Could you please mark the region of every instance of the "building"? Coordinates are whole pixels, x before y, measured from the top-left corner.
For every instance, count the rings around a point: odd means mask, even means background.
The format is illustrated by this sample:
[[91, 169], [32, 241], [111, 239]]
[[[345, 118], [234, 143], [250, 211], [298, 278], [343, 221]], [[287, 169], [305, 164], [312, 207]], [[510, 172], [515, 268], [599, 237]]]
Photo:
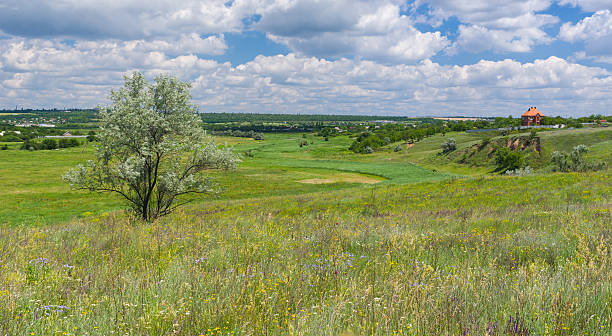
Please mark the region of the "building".
[[521, 125], [524, 126], [529, 126], [540, 125], [541, 120], [544, 115], [539, 111], [538, 111], [537, 107], [530, 107], [526, 112], [522, 114], [521, 119], [522, 117], [522, 121]]

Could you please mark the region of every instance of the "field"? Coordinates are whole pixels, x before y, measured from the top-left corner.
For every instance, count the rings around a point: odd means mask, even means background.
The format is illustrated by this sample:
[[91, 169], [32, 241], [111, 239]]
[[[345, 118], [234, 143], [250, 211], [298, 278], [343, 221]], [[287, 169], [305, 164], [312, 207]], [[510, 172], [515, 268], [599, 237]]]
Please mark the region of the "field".
[[[347, 150], [351, 140], [347, 137], [331, 138], [329, 142], [309, 134], [308, 139], [314, 143], [304, 147], [298, 146], [303, 134], [277, 135], [271, 134], [263, 141], [240, 138], [221, 137], [217, 139], [218, 144], [231, 146], [243, 156], [243, 162], [235, 172], [209, 172], [219, 184], [220, 189], [217, 195], [203, 196], [200, 201], [299, 194], [362, 186], [364, 181], [379, 180], [382, 184], [397, 183], [410, 183], [448, 178], [447, 174], [438, 173], [401, 161], [380, 162], [377, 157], [362, 158]], [[93, 147], [87, 148], [74, 148], [50, 151], [26, 151], [14, 150], [0, 151], [0, 184], [3, 190], [0, 201], [5, 206], [0, 209], [0, 225], [19, 226], [38, 226], [65, 222], [75, 217], [82, 217], [121, 208], [120, 200], [111, 195], [90, 193], [72, 190], [60, 179], [63, 173], [80, 163], [93, 158]], [[309, 180], [319, 180], [333, 183], [302, 183]], [[17, 149], [17, 144], [11, 144], [13, 149]], [[252, 157], [244, 155], [248, 150]]]
[[[490, 162], [477, 166], [461, 165], [453, 155], [439, 155], [440, 143], [451, 136], [457, 140], [459, 151], [482, 141], [483, 135], [459, 133], [433, 136], [399, 152], [392, 151], [394, 144], [372, 155], [357, 155], [347, 150], [352, 140], [346, 137], [330, 137], [328, 142], [309, 134], [267, 135], [264, 141], [236, 138], [219, 138], [243, 155], [243, 162], [235, 172], [211, 172], [224, 189], [215, 197], [203, 198], [152, 225], [132, 220], [119, 210], [122, 203], [111, 197], [72, 191], [59, 179], [64, 170], [92, 156], [91, 149], [74, 148], [55, 151], [0, 151], [0, 203], [8, 205], [0, 209], [0, 335], [486, 335], [609, 335], [612, 331], [612, 232], [611, 169], [586, 173], [542, 173], [526, 177], [494, 176]], [[589, 142], [589, 158], [611, 161], [611, 131], [600, 129], [542, 132], [542, 155]]]

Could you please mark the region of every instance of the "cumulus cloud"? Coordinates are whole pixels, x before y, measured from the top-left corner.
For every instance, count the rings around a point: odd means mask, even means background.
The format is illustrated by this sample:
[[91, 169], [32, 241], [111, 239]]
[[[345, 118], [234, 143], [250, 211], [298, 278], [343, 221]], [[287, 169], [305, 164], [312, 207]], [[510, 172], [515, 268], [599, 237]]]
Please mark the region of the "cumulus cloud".
[[413, 6], [418, 7], [425, 4], [429, 6], [431, 16], [444, 20], [455, 16], [461, 23], [458, 39], [452, 49], [461, 49], [470, 52], [480, 52], [486, 50], [492, 50], [498, 52], [530, 52], [535, 45], [552, 43], [553, 39], [542, 28], [548, 25], [556, 24], [560, 19], [552, 15], [538, 13], [550, 7], [552, 0], [531, 0], [525, 1], [511, 0], [417, 0]]
[[257, 56], [254, 60], [238, 66], [204, 59], [192, 54], [171, 56], [159, 51], [144, 51], [119, 43], [101, 43], [95, 46], [73, 45], [44, 41], [29, 41], [17, 39], [0, 43], [0, 106], [9, 107], [19, 104], [23, 106], [76, 106], [89, 107], [105, 103], [110, 89], [121, 85], [123, 74], [137, 68], [150, 77], [160, 73], [170, 73], [192, 82], [194, 100], [203, 111], [221, 112], [340, 113], [415, 115], [446, 115], [450, 114], [481, 115], [519, 113], [527, 106], [537, 105], [550, 114], [565, 114], [582, 113], [580, 107], [603, 108], [611, 103], [612, 74], [602, 68], [582, 66], [555, 57], [524, 63], [508, 60], [494, 62], [482, 61], [471, 65], [457, 66], [443, 65], [427, 60], [414, 64], [385, 65], [374, 61], [341, 58], [334, 60], [293, 54], [273, 56]]
[[586, 18], [575, 24], [567, 23], [563, 24], [560, 30], [559, 37], [563, 40], [573, 42], [583, 40], [597, 39], [605, 36], [612, 35], [612, 13], [608, 9], [604, 10], [598, 11], [591, 16]]
[[587, 17], [575, 24], [566, 23], [560, 28], [559, 38], [565, 41], [572, 42], [585, 42], [585, 49], [576, 54], [576, 58], [581, 59], [585, 59], [589, 58], [604, 63], [612, 63], [612, 13], [608, 9], [595, 12], [592, 16]]
[[261, 19], [253, 27], [265, 31], [271, 40], [285, 45], [297, 53], [321, 57], [337, 57], [355, 55], [361, 58], [393, 63], [402, 62], [412, 62], [431, 57], [446, 47], [450, 42], [438, 32], [422, 32], [416, 29], [408, 16], [400, 14], [400, 4], [389, 1], [364, 1], [344, 0], [331, 2], [308, 0], [286, 3], [282, 6], [272, 6], [261, 10]]
[[581, 8], [586, 11], [594, 12], [599, 10], [608, 9], [612, 8], [612, 0], [560, 0], [558, 4], [564, 5], [568, 5]]
[[151, 0], [144, 3], [138, 0], [105, 1], [87, 0], [67, 0], [57, 1], [35, 0], [4, 0], [4, 6], [0, 12], [0, 30], [10, 35], [34, 38], [54, 38], [119, 39], [124, 40], [147, 39], [153, 36], [173, 36], [178, 33], [189, 34], [195, 32], [201, 34], [215, 34], [239, 30], [243, 27], [242, 18], [252, 5], [250, 0], [236, 1], [232, 3], [221, 0], [198, 1], [194, 0], [181, 0], [173, 1]]

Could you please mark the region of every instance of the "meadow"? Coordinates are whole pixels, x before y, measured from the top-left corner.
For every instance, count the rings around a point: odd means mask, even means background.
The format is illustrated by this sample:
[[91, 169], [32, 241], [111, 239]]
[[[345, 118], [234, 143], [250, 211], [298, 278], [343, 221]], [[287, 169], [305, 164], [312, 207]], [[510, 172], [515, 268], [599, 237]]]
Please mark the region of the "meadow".
[[2, 228], [0, 234], [0, 334], [7, 335], [342, 335], [609, 335], [611, 329], [612, 295], [610, 171], [582, 174], [555, 174], [525, 177], [488, 177], [385, 186], [243, 200], [222, 200], [189, 207], [152, 225], [134, 221], [117, 212], [79, 219], [66, 224], [42, 227]]
[[[448, 178], [448, 174], [442, 174], [405, 162], [380, 162], [377, 157], [363, 158], [347, 150], [351, 140], [347, 137], [332, 138], [328, 142], [309, 133], [309, 145], [301, 148], [298, 143], [304, 139], [301, 134], [269, 134], [263, 142], [242, 138], [218, 137], [217, 142], [221, 145], [233, 147], [236, 152], [242, 155], [242, 162], [237, 170], [228, 172], [220, 171], [208, 172], [218, 183], [218, 193], [197, 198], [197, 202], [216, 200], [299, 194], [356, 187], [373, 182], [390, 183], [410, 183]], [[59, 223], [86, 216], [122, 208], [121, 200], [113, 195], [91, 193], [71, 189], [61, 178], [62, 174], [79, 164], [93, 158], [93, 146], [46, 151], [18, 151], [18, 144], [10, 143], [11, 150], [0, 151], [0, 203], [4, 205], [0, 210], [0, 226], [41, 226]], [[244, 154], [248, 151], [250, 156]]]
[[[448, 136], [456, 137], [460, 151], [480, 142], [485, 135], [459, 133], [433, 136], [397, 153], [391, 146], [368, 156], [348, 152], [349, 137], [331, 137], [328, 142], [309, 134], [267, 135], [264, 141], [228, 137], [217, 139], [243, 154], [243, 162], [235, 172], [210, 172], [224, 189], [215, 197], [203, 198], [154, 223], [144, 223], [129, 217], [115, 198], [70, 190], [60, 179], [62, 171], [91, 156], [91, 149], [73, 148], [54, 151], [0, 151], [0, 184], [7, 189], [0, 201], [8, 206], [0, 210], [0, 335], [572, 335], [609, 335], [612, 331], [612, 234], [611, 169], [585, 173], [543, 173], [521, 177], [493, 175], [488, 161], [479, 166], [460, 165], [453, 155], [439, 155], [439, 146]], [[578, 141], [587, 141], [591, 147], [590, 158], [610, 160], [610, 132], [601, 129], [541, 134], [543, 153], [570, 148]], [[306, 138], [308, 146], [297, 145]]]

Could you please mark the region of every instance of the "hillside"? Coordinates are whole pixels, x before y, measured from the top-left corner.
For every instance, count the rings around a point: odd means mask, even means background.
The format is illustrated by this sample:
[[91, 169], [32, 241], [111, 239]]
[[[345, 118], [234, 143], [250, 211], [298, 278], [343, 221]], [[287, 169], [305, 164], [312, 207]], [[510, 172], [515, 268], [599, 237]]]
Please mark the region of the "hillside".
[[[438, 134], [418, 142], [412, 146], [408, 146], [405, 151], [405, 158], [410, 161], [422, 166], [441, 171], [452, 172], [463, 175], [476, 175], [490, 173], [495, 170], [494, 155], [497, 148], [506, 147], [525, 155], [527, 164], [534, 168], [539, 169], [545, 168], [549, 164], [551, 155], [555, 151], [571, 152], [573, 147], [582, 144], [589, 147], [586, 159], [612, 162], [612, 128], [584, 128], [582, 129], [567, 129], [538, 132], [534, 138], [529, 132], [525, 132], [501, 136], [495, 132], [471, 133], [448, 133], [444, 136]], [[441, 144], [450, 138], [456, 139], [458, 149], [448, 154], [441, 154]], [[390, 153], [395, 144], [388, 147], [387, 153]]]

